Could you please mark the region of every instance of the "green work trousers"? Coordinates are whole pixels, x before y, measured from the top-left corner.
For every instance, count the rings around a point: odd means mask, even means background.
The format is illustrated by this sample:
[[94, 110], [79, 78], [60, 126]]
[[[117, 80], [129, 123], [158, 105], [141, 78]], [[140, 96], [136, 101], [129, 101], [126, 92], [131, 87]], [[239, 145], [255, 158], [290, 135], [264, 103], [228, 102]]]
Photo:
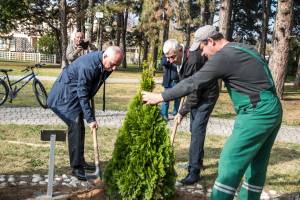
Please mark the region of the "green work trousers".
[[217, 178], [213, 187], [211, 199], [216, 200], [222, 200], [233, 199], [239, 185], [243, 176], [244, 178], [241, 188], [238, 194], [238, 199], [243, 200], [259, 200], [265, 181], [270, 152], [281, 124], [282, 118], [282, 111], [281, 104], [274, 89], [264, 91], [260, 92], [260, 100], [254, 107], [249, 97], [229, 89], [229, 93], [234, 104], [237, 115], [233, 131], [223, 148], [220, 158]]

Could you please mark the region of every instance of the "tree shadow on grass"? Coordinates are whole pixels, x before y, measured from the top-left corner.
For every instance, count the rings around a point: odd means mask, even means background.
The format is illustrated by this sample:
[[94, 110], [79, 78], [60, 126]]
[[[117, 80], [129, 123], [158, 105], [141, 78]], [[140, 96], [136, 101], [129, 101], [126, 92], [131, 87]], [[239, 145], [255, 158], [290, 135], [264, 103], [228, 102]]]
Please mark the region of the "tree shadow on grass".
[[300, 152], [294, 149], [285, 148], [279, 147], [273, 147], [270, 158], [269, 165], [274, 165], [290, 161], [300, 158]]
[[[206, 147], [204, 148], [205, 156], [204, 154], [204, 159], [218, 159], [220, 155], [222, 148], [218, 148]], [[187, 162], [189, 157], [189, 147], [184, 147], [186, 148], [176, 149], [175, 150], [176, 162]]]
[[[48, 174], [48, 163], [47, 166], [45, 169], [26, 169], [23, 171], [18, 171], [11, 173], [5, 174], [8, 175], [17, 175], [15, 176], [24, 175], [31, 175], [35, 174], [46, 175]], [[60, 167], [55, 167], [55, 175], [61, 176], [62, 174], [71, 175], [72, 171], [72, 168], [68, 165]], [[105, 168], [108, 163], [108, 161], [100, 161], [100, 169], [101, 173], [103, 173]], [[86, 173], [94, 173], [91, 171], [86, 171]]]

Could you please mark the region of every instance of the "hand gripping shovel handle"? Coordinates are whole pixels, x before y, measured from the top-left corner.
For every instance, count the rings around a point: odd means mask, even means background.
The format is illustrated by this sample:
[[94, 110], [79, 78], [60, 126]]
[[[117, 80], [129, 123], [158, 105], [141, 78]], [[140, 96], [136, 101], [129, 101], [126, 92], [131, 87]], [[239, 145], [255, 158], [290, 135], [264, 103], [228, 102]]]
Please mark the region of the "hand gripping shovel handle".
[[[171, 138], [171, 145], [173, 146], [175, 138], [176, 132], [177, 132], [177, 128], [179, 124], [177, 118], [175, 118], [174, 126], [173, 127], [171, 136], [170, 140]], [[185, 99], [185, 97], [182, 97], [180, 103], [179, 109], [178, 109], [179, 111], [182, 107], [184, 103]]]

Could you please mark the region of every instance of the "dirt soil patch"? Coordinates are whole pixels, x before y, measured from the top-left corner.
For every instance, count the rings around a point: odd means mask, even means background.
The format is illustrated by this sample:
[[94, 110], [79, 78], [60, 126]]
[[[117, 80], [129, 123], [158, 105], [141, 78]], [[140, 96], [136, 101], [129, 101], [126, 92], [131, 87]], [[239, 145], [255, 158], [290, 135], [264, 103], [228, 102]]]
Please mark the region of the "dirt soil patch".
[[[105, 193], [105, 189], [84, 189], [72, 188], [65, 186], [59, 186], [54, 187], [53, 191], [60, 194], [52, 199], [69, 200], [109, 200]], [[0, 199], [11, 200], [28, 200], [39, 199], [41, 196], [46, 194], [46, 186], [40, 187], [42, 186], [11, 186], [0, 189]], [[209, 199], [200, 194], [191, 194], [190, 192], [182, 191], [177, 190], [172, 200], [206, 200]]]

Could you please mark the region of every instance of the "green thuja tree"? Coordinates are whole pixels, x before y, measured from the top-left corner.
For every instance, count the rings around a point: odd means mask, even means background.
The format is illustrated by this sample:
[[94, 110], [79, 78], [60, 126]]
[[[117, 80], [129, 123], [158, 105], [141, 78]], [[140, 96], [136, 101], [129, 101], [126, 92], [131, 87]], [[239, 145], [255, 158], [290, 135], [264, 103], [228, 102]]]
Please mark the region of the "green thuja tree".
[[[174, 194], [175, 187], [174, 153], [170, 143], [169, 132], [157, 106], [144, 105], [141, 99], [141, 92], [139, 90], [129, 105], [127, 113], [122, 127], [119, 131], [112, 157], [105, 170], [104, 175], [104, 179], [107, 186], [107, 192], [111, 199], [133, 200], [168, 199]], [[153, 72], [149, 70], [144, 70], [142, 75], [141, 86], [141, 90], [148, 91], [152, 91], [155, 84], [152, 76]]]

